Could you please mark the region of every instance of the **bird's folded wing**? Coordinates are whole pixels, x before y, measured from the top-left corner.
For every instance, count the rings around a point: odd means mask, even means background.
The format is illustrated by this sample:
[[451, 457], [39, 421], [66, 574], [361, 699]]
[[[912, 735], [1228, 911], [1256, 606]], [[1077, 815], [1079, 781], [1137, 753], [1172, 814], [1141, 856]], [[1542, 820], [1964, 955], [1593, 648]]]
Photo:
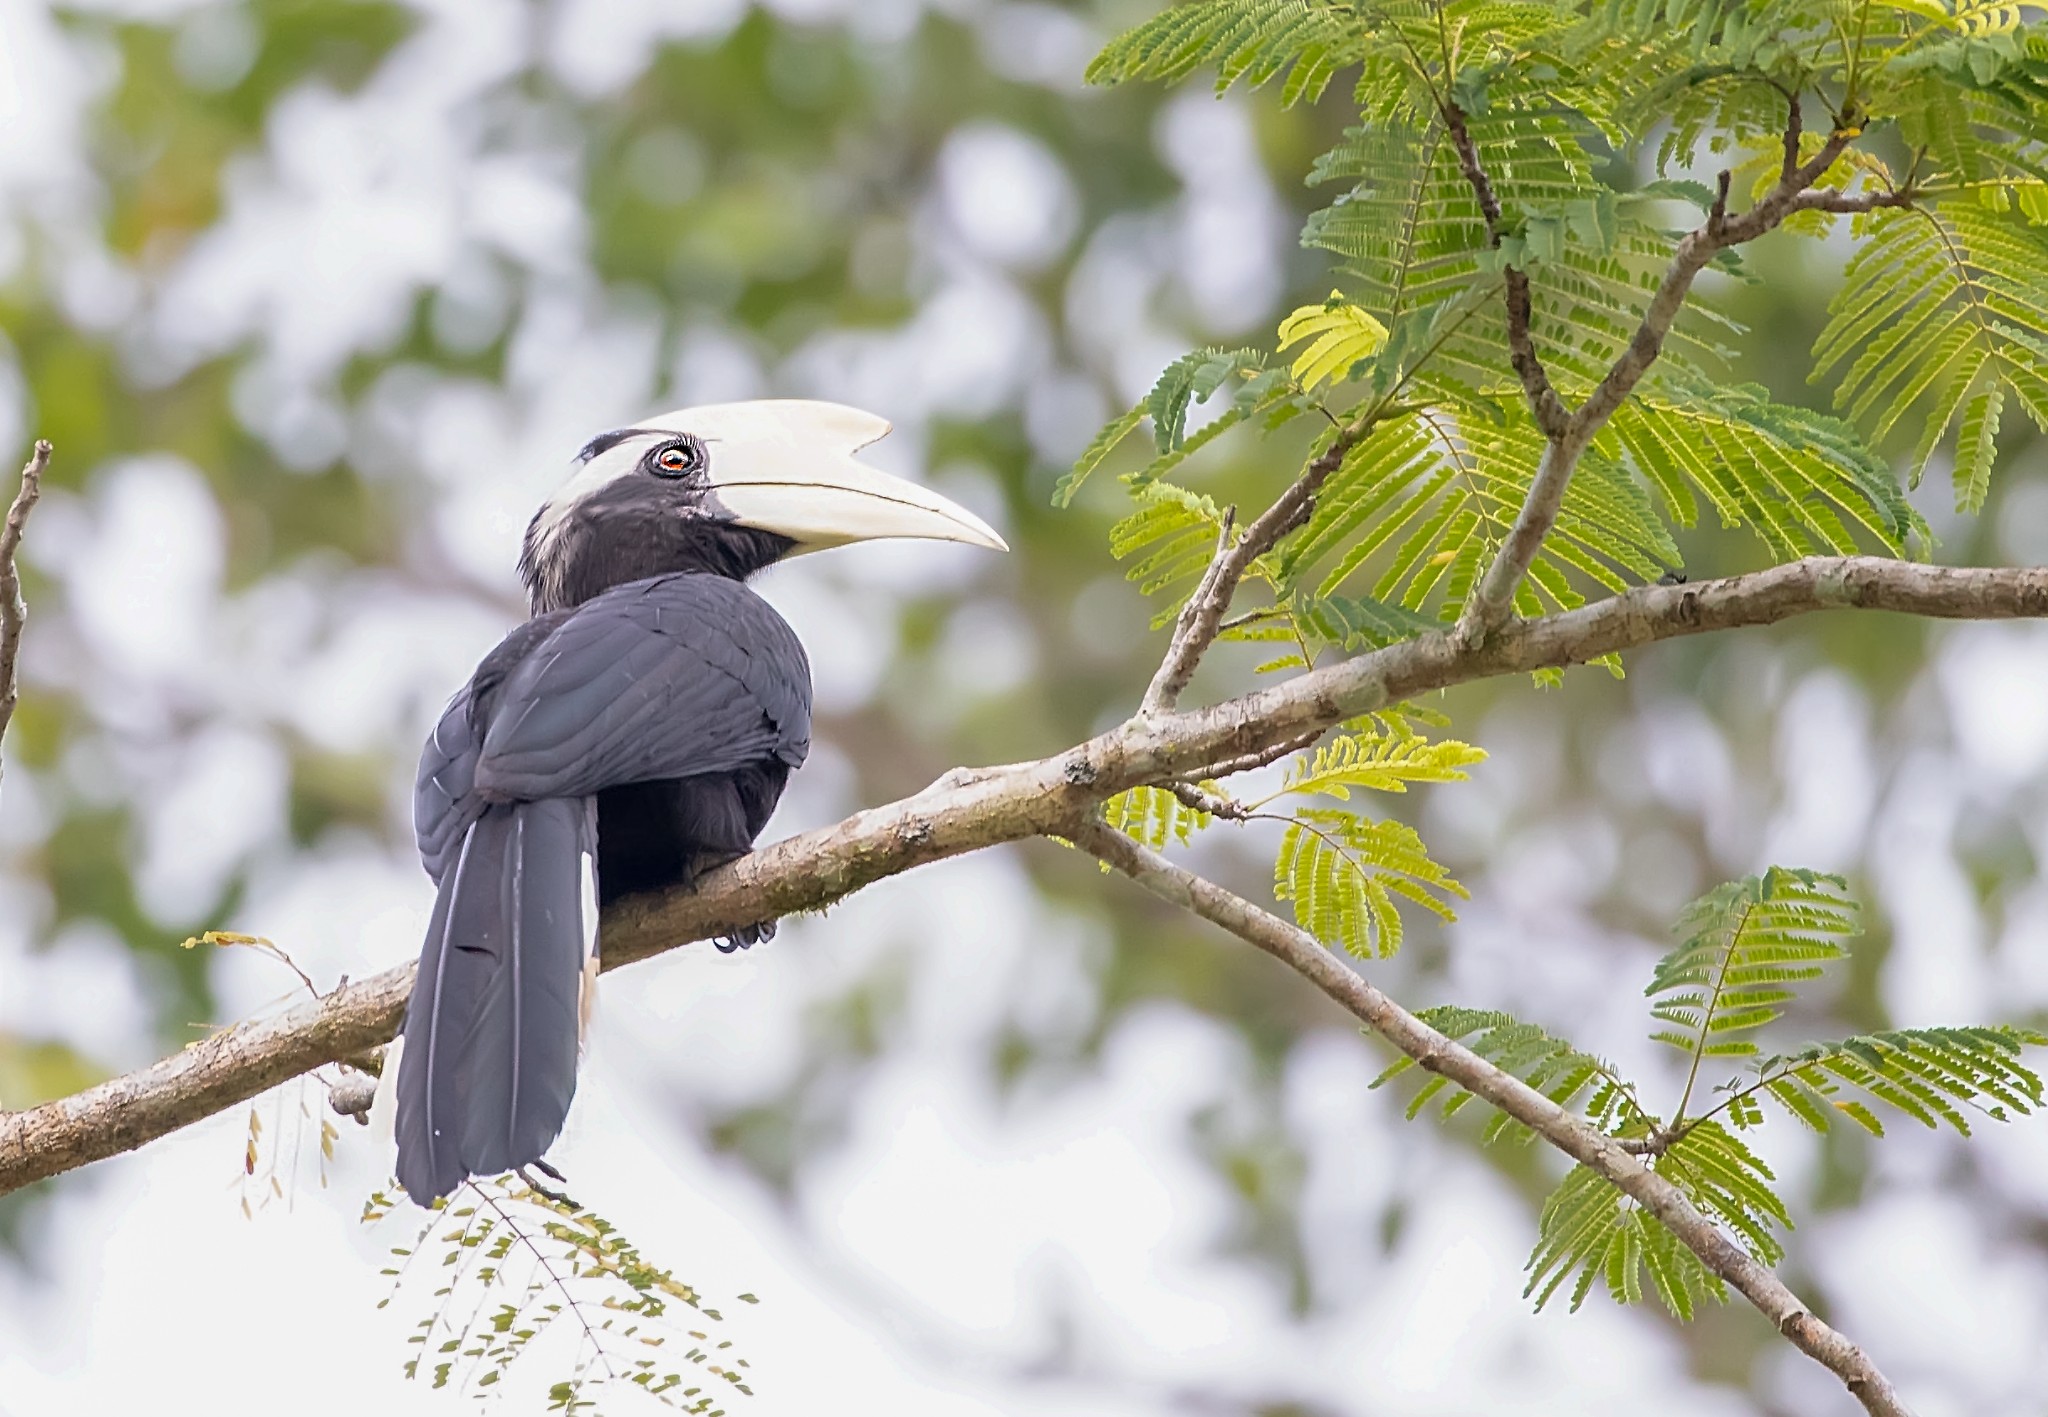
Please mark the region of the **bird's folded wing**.
[[774, 609], [742, 585], [714, 575], [663, 576], [616, 587], [580, 606], [520, 658], [492, 693], [471, 778], [476, 791], [509, 801], [583, 796], [624, 783], [725, 772], [772, 757], [800, 765], [809, 745], [809, 670], [801, 644]]
[[416, 838], [424, 866], [437, 885], [455, 860], [464, 837], [484, 805], [475, 793], [475, 773], [492, 709], [506, 676], [567, 618], [567, 611], [540, 616], [516, 627], [480, 663], [471, 680], [447, 705], [422, 750], [415, 781], [414, 814]]
[[438, 884], [456, 858], [463, 835], [476, 812], [466, 809], [473, 800], [474, 773], [481, 746], [470, 720], [471, 690], [466, 686], [447, 706], [424, 747], [415, 780], [414, 821], [418, 849], [428, 874]]

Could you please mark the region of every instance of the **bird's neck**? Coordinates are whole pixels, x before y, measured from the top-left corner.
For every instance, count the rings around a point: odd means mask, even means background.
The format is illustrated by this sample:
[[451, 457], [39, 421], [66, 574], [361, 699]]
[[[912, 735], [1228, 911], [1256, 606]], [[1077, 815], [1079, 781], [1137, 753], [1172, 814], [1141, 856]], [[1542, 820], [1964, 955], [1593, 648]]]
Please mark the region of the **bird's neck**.
[[529, 531], [520, 564], [533, 615], [574, 607], [617, 585], [665, 574], [706, 572], [742, 582], [785, 555], [795, 543], [776, 534], [700, 518], [610, 514], [578, 510], [542, 534], [539, 521]]

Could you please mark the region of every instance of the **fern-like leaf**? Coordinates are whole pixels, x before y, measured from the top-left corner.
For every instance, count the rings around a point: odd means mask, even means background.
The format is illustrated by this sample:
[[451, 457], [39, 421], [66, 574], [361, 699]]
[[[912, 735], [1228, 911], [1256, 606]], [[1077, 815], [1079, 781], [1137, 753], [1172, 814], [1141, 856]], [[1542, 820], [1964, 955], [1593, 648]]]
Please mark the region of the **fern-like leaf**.
[[1704, 1056], [1754, 1056], [1757, 1044], [1744, 1036], [1776, 1018], [1793, 992], [1791, 986], [1817, 978], [1826, 964], [1845, 956], [1844, 943], [1859, 932], [1855, 908], [1838, 876], [1774, 867], [1764, 874], [1725, 884], [1691, 904], [1679, 919], [1682, 942], [1660, 961], [1646, 993], [1656, 1000], [1651, 1013], [1665, 1027], [1651, 1036], [1693, 1055], [1695, 1072]]
[[1254, 349], [1204, 348], [1178, 358], [1163, 371], [1146, 399], [1146, 409], [1152, 418], [1158, 451], [1163, 455], [1178, 449], [1186, 438], [1188, 415], [1193, 404], [1205, 400], [1233, 376], [1251, 380], [1264, 371], [1264, 355]]
[[1168, 601], [1153, 617], [1153, 629], [1172, 622], [1215, 553], [1224, 523], [1223, 511], [1209, 498], [1162, 481], [1137, 490], [1138, 509], [1111, 527], [1110, 544], [1111, 553], [1121, 560], [1138, 557], [1125, 574], [1148, 596], [1165, 593]]
[[1932, 1128], [1943, 1123], [1968, 1136], [1971, 1113], [1996, 1122], [2040, 1110], [2045, 1097], [2042, 1077], [2020, 1060], [2024, 1048], [2048, 1046], [2048, 1033], [2012, 1026], [1972, 1026], [1885, 1031], [1811, 1046], [1799, 1052], [1757, 1060], [1757, 1078], [1736, 1090], [1735, 1096], [1765, 1095], [1816, 1131], [1827, 1132], [1835, 1116], [1846, 1116], [1873, 1134], [1882, 1135], [1883, 1127], [1871, 1104], [1892, 1108]]
[[[1144, 785], [1112, 797], [1102, 806], [1105, 824], [1155, 850], [1163, 850], [1170, 841], [1184, 845], [1189, 844], [1191, 833], [1208, 827], [1213, 821], [1211, 814], [1187, 805], [1169, 791]], [[1214, 783], [1203, 783], [1206, 788], [1214, 789]]]
[[[1726, 1300], [1725, 1288], [1676, 1237], [1595, 1172], [1576, 1166], [1546, 1201], [1539, 1222], [1539, 1237], [1528, 1262], [1525, 1292], [1540, 1310], [1569, 1282], [1571, 1308], [1577, 1310], [1598, 1280], [1604, 1279], [1610, 1296], [1622, 1304], [1642, 1298], [1641, 1273], [1647, 1269], [1652, 1291], [1677, 1317], [1690, 1318], [1703, 1298]], [[1773, 1264], [1784, 1255], [1778, 1232], [1790, 1227], [1789, 1215], [1774, 1189], [1772, 1172], [1738, 1137], [1715, 1123], [1702, 1122], [1655, 1161], [1655, 1170], [1680, 1189], [1705, 1215], [1731, 1231], [1744, 1248], [1763, 1263]]]
[[1348, 650], [1379, 648], [1438, 629], [1436, 621], [1399, 606], [1362, 595], [1319, 597], [1298, 592], [1290, 602], [1295, 627], [1314, 641]]
[[[1283, 587], [1306, 586], [1305, 574], [1327, 562], [1312, 590], [1317, 599], [1348, 593], [1352, 577], [1371, 577], [1362, 590], [1371, 598], [1414, 613], [1433, 605], [1441, 618], [1450, 618], [1518, 516], [1543, 455], [1544, 439], [1524, 422], [1494, 423], [1475, 417], [1461, 424], [1435, 413], [1386, 421], [1357, 445], [1325, 486], [1307, 526], [1283, 547], [1277, 572]], [[1641, 485], [1620, 465], [1589, 451], [1567, 489], [1562, 510], [1518, 595], [1517, 608], [1526, 615], [1584, 604], [1583, 580], [1617, 592], [1634, 582], [1654, 581], [1679, 555]]]
[[1386, 957], [1398, 951], [1404, 934], [1397, 897], [1419, 905], [1448, 922], [1456, 917], [1442, 897], [1470, 898], [1466, 889], [1429, 855], [1419, 836], [1405, 824], [1389, 820], [1373, 821], [1335, 810], [1307, 810], [1296, 814], [1286, 830], [1275, 866], [1275, 896], [1292, 903], [1298, 924], [1324, 943], [1361, 957]]
[[1757, 385], [1726, 386], [1666, 373], [1619, 410], [1601, 436], [1598, 446], [1625, 456], [1656, 487], [1674, 521], [1689, 528], [1698, 519], [1696, 492], [1709, 500], [1724, 527], [1748, 526], [1778, 558], [1787, 560], [1813, 554], [1853, 554], [1860, 549], [1856, 528], [1894, 554], [1904, 551], [1910, 539], [1927, 540], [1925, 524], [1907, 503], [1889, 467], [1874, 455], [1851, 426], [1839, 420], [1773, 403]]
[[1674, 1234], [1646, 1214], [1595, 1172], [1576, 1166], [1546, 1200], [1539, 1224], [1539, 1238], [1526, 1268], [1530, 1276], [1523, 1295], [1533, 1299], [1540, 1311], [1566, 1283], [1571, 1283], [1570, 1307], [1576, 1311], [1597, 1281], [1604, 1280], [1610, 1296], [1620, 1303], [1638, 1302], [1642, 1296], [1642, 1275], [1648, 1273], [1651, 1291], [1675, 1317], [1689, 1321], [1706, 1298], [1725, 1303], [1726, 1288]]
[[1737, 1134], [1713, 1120], [1701, 1120], [1690, 1127], [1655, 1162], [1657, 1172], [1680, 1188], [1701, 1211], [1733, 1232], [1739, 1242], [1760, 1262], [1775, 1265], [1785, 1252], [1777, 1233], [1791, 1227], [1789, 1215], [1773, 1184], [1774, 1174]]
[[1312, 756], [1298, 756], [1289, 770], [1281, 793], [1318, 794], [1348, 801], [1351, 789], [1404, 793], [1409, 783], [1464, 781], [1470, 776], [1462, 769], [1485, 759], [1485, 751], [1458, 740], [1429, 741], [1417, 735], [1344, 734], [1316, 749]]
[[[1390, 328], [1392, 347], [1408, 317], [1429, 311], [1433, 334], [1424, 360], [1404, 346], [1411, 381], [1444, 402], [1462, 406], [1479, 396], [1520, 402], [1519, 384], [1500, 356], [1507, 343], [1502, 302], [1493, 296], [1509, 263], [1529, 275], [1534, 327], [1551, 378], [1568, 397], [1584, 396], [1625, 349], [1669, 258], [1669, 239], [1644, 221], [1596, 177], [1588, 148], [1592, 124], [1533, 96], [1527, 105], [1496, 104], [1463, 120], [1502, 210], [1503, 239], [1497, 247], [1441, 118], [1410, 125], [1372, 121], [1355, 128], [1311, 170], [1311, 181], [1350, 180], [1351, 190], [1308, 220], [1302, 241], [1337, 254], [1358, 282], [1361, 304]], [[1705, 334], [1714, 323], [1733, 328], [1710, 311], [1690, 306], [1661, 358], [1691, 371], [1719, 361], [1723, 351]], [[1437, 311], [1455, 311], [1456, 320], [1444, 322]]]
[[1862, 242], [1848, 265], [1844, 286], [1830, 304], [1830, 318], [1814, 347], [1816, 381], [1846, 363], [1835, 390], [1835, 404], [1880, 440], [1915, 410], [1925, 420], [1912, 455], [1915, 482], [1965, 407], [1970, 409], [1956, 466], [1956, 503], [1966, 511], [1980, 507], [1988, 481], [1996, 407], [1982, 396], [1990, 389], [2011, 396], [2041, 430], [2048, 431], [2048, 288], [2040, 274], [2048, 265], [2048, 233], [2018, 214], [1998, 212], [1979, 202], [1949, 201], [1936, 208], [1874, 212], [1855, 221]]
[[[1449, 1005], [1423, 1010], [1418, 1017], [1447, 1037], [1459, 1042], [1490, 1063], [1514, 1075], [1561, 1107], [1572, 1108], [1583, 1104], [1588, 1119], [1604, 1131], [1622, 1127], [1645, 1132], [1650, 1124], [1634, 1103], [1633, 1096], [1607, 1062], [1506, 1013]], [[1445, 1093], [1441, 1111], [1447, 1119], [1463, 1108], [1474, 1096], [1442, 1076], [1431, 1076], [1406, 1109], [1410, 1120], [1419, 1115], [1430, 1102]], [[1534, 1134], [1503, 1112], [1493, 1115], [1481, 1136], [1488, 1144], [1506, 1135], [1525, 1141]], [[1371, 1084], [1376, 1089], [1416, 1067], [1413, 1060], [1403, 1056], [1382, 1072]]]
[[2005, 394], [2002, 385], [1993, 384], [1976, 393], [1964, 414], [1959, 433], [1955, 478], [1956, 500], [1959, 510], [1974, 512], [1981, 510], [1987, 498]]
[[1144, 79], [1173, 82], [1204, 66], [1215, 66], [1219, 94], [1240, 80], [1254, 88], [1289, 70], [1282, 103], [1316, 100], [1335, 71], [1356, 60], [1364, 29], [1352, 7], [1315, 0], [1198, 0], [1167, 10], [1110, 42], [1086, 70], [1087, 82], [1105, 84]]
[[1356, 365], [1378, 353], [1386, 345], [1388, 329], [1362, 308], [1346, 300], [1340, 291], [1333, 291], [1325, 304], [1299, 307], [1278, 326], [1279, 349], [1307, 341], [1309, 345], [1295, 357], [1291, 367], [1293, 379], [1302, 389], [1312, 391], [1324, 384], [1344, 380]]
[[1103, 427], [1079, 457], [1072, 469], [1061, 477], [1056, 485], [1052, 500], [1055, 507], [1067, 507], [1088, 478], [1144, 419], [1148, 411], [1148, 403], [1140, 403]]

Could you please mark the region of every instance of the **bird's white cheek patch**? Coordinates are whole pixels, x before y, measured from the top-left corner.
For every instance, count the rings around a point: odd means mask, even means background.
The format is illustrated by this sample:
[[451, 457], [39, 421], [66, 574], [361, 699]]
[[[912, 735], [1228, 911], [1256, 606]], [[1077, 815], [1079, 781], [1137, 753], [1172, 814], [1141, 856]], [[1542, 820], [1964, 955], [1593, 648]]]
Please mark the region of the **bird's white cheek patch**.
[[536, 536], [543, 543], [551, 540], [576, 504], [611, 483], [634, 472], [649, 442], [662, 435], [650, 434], [631, 438], [613, 446], [581, 466], [571, 476], [541, 508], [536, 518]]

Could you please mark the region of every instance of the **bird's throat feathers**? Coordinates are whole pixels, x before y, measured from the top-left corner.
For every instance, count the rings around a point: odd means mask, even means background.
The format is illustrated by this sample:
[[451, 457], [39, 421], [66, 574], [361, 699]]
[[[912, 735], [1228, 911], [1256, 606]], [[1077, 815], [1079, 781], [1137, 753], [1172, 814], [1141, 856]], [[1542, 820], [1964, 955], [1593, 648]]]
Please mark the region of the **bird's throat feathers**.
[[537, 514], [527, 531], [519, 567], [534, 615], [574, 607], [617, 585], [658, 575], [695, 571], [743, 581], [782, 557], [793, 544], [788, 538], [717, 519], [700, 508], [677, 507], [646, 496], [607, 496], [602, 489], [558, 510], [552, 504]]

